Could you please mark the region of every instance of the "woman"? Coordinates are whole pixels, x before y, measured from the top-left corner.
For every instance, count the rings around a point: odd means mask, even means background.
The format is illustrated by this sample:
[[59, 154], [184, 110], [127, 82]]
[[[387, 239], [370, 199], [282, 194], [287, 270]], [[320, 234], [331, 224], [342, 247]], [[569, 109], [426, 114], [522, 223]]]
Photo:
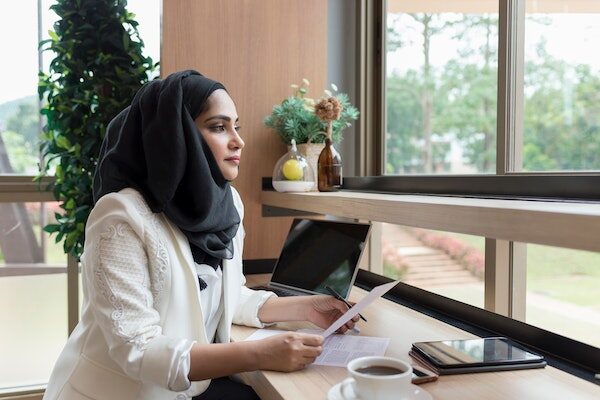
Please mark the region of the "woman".
[[[121, 112], [108, 126], [94, 180], [95, 205], [88, 220], [82, 265], [84, 299], [81, 320], [70, 337], [54, 368], [44, 399], [95, 399], [99, 400], [166, 399], [258, 399], [253, 389], [227, 377], [240, 372], [258, 370], [296, 371], [312, 362], [321, 353], [322, 336], [291, 332], [256, 341], [229, 343], [231, 323], [260, 327], [279, 321], [308, 320], [325, 329], [347, 309], [343, 303], [329, 296], [303, 296], [278, 299], [273, 293], [247, 289], [242, 271], [243, 229], [243, 205], [238, 193], [229, 183], [236, 178], [244, 144], [234, 103], [223, 86], [193, 71], [181, 71], [147, 84], [137, 93], [130, 106]], [[352, 328], [355, 321], [350, 321], [341, 331]]]

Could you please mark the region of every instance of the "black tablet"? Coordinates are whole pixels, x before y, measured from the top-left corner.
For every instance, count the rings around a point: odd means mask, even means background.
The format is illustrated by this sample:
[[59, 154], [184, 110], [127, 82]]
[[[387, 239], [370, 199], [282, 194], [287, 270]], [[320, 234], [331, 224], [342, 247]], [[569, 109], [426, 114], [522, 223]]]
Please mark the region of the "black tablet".
[[541, 356], [523, 348], [503, 337], [486, 338], [424, 342], [413, 343], [413, 351], [420, 355], [437, 368], [444, 369], [472, 367], [496, 366], [540, 363], [544, 362], [544, 358]]

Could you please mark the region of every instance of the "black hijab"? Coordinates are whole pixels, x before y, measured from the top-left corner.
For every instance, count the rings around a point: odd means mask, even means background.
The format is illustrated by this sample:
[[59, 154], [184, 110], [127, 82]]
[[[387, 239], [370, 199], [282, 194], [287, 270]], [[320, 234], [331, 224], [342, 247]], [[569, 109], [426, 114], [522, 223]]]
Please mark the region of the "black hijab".
[[[221, 83], [211, 80], [192, 70], [173, 73], [162, 80], [154, 80], [146, 84], [138, 91], [130, 105], [116, 116], [109, 124], [101, 149], [93, 183], [94, 202], [98, 201], [103, 195], [129, 187], [139, 191], [152, 211], [156, 213], [163, 212], [173, 224], [177, 225], [189, 241], [194, 261], [199, 264], [207, 264], [216, 269], [223, 259], [231, 259], [233, 255], [233, 239], [241, 222], [235, 207], [229, 183], [224, 177], [210, 149], [197, 128], [194, 121], [203, 110], [207, 99], [214, 90], [225, 89]], [[207, 285], [201, 280], [201, 290]]]

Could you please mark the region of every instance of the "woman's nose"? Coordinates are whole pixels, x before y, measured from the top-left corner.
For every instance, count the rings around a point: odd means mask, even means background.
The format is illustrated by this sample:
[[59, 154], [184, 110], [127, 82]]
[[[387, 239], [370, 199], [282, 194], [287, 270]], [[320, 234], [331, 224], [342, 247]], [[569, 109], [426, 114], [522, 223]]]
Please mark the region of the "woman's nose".
[[230, 143], [233, 148], [237, 148], [242, 149], [245, 145], [245, 143], [241, 137], [238, 133], [234, 131], [234, 136]]

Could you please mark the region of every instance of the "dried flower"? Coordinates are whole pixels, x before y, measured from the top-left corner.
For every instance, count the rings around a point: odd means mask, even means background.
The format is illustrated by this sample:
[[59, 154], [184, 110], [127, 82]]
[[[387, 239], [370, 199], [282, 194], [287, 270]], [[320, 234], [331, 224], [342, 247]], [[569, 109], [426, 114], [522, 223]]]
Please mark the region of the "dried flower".
[[328, 97], [319, 101], [315, 106], [315, 114], [322, 120], [326, 122], [330, 122], [339, 119], [342, 111], [342, 106], [338, 99], [334, 97]]

